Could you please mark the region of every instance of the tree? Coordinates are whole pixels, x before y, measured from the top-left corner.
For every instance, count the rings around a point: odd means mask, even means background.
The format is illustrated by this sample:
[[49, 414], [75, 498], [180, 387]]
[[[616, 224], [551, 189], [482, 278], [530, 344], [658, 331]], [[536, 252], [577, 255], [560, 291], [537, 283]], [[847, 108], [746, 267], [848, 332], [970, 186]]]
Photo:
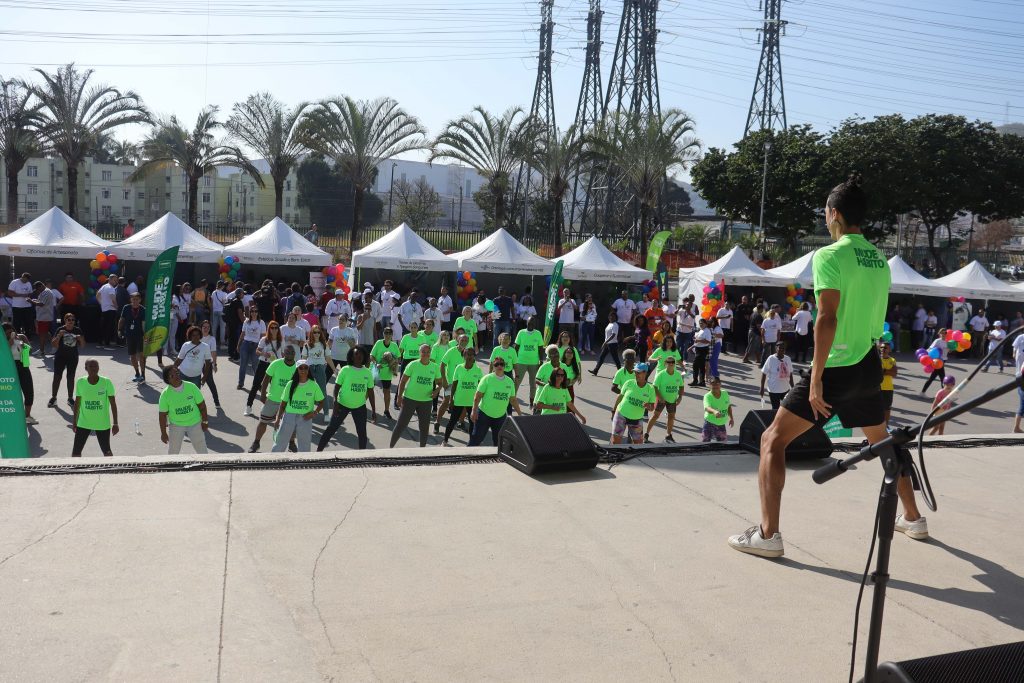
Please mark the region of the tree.
[[275, 194], [275, 216], [282, 217], [284, 185], [288, 175], [298, 163], [301, 155], [306, 150], [299, 133], [299, 126], [304, 112], [309, 106], [305, 101], [289, 111], [268, 92], [253, 94], [244, 102], [234, 104], [232, 115], [225, 126], [233, 138], [248, 147], [256, 156], [265, 160], [269, 167], [269, 173], [273, 181]]
[[0, 158], [4, 163], [7, 179], [7, 190], [6, 223], [13, 225], [17, 223], [18, 184], [18, 175], [29, 159], [41, 153], [41, 146], [37, 135], [36, 126], [39, 122], [40, 104], [32, 101], [33, 96], [30, 90], [18, 81], [0, 79]]
[[983, 225], [975, 231], [975, 235], [973, 241], [976, 249], [991, 251], [996, 251], [1002, 248], [1014, 237], [1015, 233], [1013, 226], [1008, 220], [996, 220]]
[[693, 215], [694, 211], [692, 207], [689, 193], [685, 187], [670, 178], [666, 186], [663, 207], [663, 224], [671, 225]]
[[443, 132], [436, 138], [429, 162], [442, 158], [450, 159], [469, 166], [486, 179], [494, 209], [493, 228], [499, 229], [504, 227], [510, 190], [512, 173], [518, 170], [520, 163], [532, 156], [531, 150], [536, 143], [537, 124], [526, 116], [520, 107], [509, 108], [499, 118], [477, 105], [471, 113], [448, 123]]
[[[762, 183], [766, 187], [764, 206], [764, 230], [766, 235], [781, 238], [793, 249], [802, 237], [814, 231], [818, 223], [818, 215], [825, 202], [828, 190], [844, 178], [828, 178], [824, 172], [827, 149], [822, 135], [812, 130], [809, 125], [791, 126], [786, 132], [757, 131], [735, 144], [733, 153], [713, 148], [692, 169], [693, 186], [708, 203], [731, 219], [756, 224], [761, 222]], [[765, 143], [770, 143], [765, 164]]]
[[[495, 230], [495, 196], [491, 189], [490, 184], [485, 182], [472, 196], [474, 203], [480, 208], [483, 218], [483, 229], [492, 231]], [[511, 200], [510, 192], [506, 191], [503, 201], [506, 207]]]
[[586, 139], [574, 123], [563, 133], [557, 130], [552, 131], [548, 134], [539, 136], [538, 145], [530, 160], [532, 166], [543, 179], [546, 195], [547, 213], [551, 230], [551, 237], [556, 258], [562, 254], [565, 218], [564, 202], [574, 173], [584, 156]]
[[89, 85], [93, 70], [78, 71], [73, 63], [60, 68], [52, 74], [40, 69], [34, 69], [44, 82], [28, 86], [39, 101], [41, 120], [39, 129], [40, 135], [52, 152], [64, 160], [67, 171], [68, 209], [72, 218], [77, 219], [77, 183], [79, 166], [94, 149], [100, 137], [123, 125], [135, 123], [150, 123], [150, 115], [138, 95], [131, 91], [123, 91], [104, 85]]
[[408, 152], [427, 148], [426, 131], [417, 118], [407, 114], [394, 99], [356, 100], [346, 95], [321, 102], [313, 107], [304, 117], [300, 127], [300, 139], [309, 148], [333, 160], [337, 171], [353, 185], [353, 217], [350, 230], [350, 250], [354, 251], [363, 221], [364, 202], [376, 179], [379, 165], [385, 160]]
[[122, 140], [116, 142], [112, 149], [113, 156], [117, 164], [129, 166], [137, 164], [139, 157], [139, 146], [133, 143]]
[[[324, 234], [339, 234], [351, 230], [353, 198], [353, 186], [325, 161], [322, 155], [312, 153], [300, 163], [296, 171], [298, 196], [297, 203], [300, 208], [306, 208], [309, 212], [311, 222], [316, 223]], [[373, 224], [379, 221], [383, 214], [383, 203], [376, 195], [371, 193], [366, 197], [363, 210], [363, 217], [367, 224]]]
[[615, 174], [639, 205], [640, 218], [638, 228], [641, 263], [646, 261], [651, 218], [655, 213], [659, 198], [669, 175], [685, 169], [696, 160], [701, 142], [693, 135], [694, 123], [682, 110], [670, 109], [655, 116], [649, 116], [617, 111], [600, 123], [597, 130], [586, 138], [589, 154], [601, 165]]
[[400, 180], [396, 181], [393, 188], [396, 211], [399, 223], [405, 222], [416, 229], [430, 228], [435, 226], [437, 218], [443, 215], [440, 202], [440, 196], [424, 178], [420, 178], [412, 183], [406, 180]]
[[238, 147], [217, 143], [214, 138], [214, 133], [223, 126], [216, 118], [217, 106], [208, 106], [201, 111], [191, 132], [184, 128], [176, 117], [172, 116], [157, 123], [142, 145], [144, 161], [137, 171], [130, 176], [132, 181], [140, 179], [155, 171], [163, 171], [176, 166], [183, 170], [187, 181], [188, 203], [188, 224], [195, 226], [198, 222], [198, 187], [201, 178], [219, 167], [236, 167], [254, 179], [261, 188], [265, 186], [258, 169], [246, 159]]

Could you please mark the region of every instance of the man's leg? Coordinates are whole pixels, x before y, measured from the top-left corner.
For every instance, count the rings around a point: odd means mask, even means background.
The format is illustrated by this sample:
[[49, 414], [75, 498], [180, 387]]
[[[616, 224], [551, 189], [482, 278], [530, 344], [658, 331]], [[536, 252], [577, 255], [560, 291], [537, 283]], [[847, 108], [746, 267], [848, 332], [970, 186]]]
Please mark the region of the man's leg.
[[180, 454], [181, 448], [186, 431], [187, 428], [172, 424], [171, 423], [168, 427], [168, 435], [169, 439], [168, 448], [168, 454], [173, 455]]
[[[903, 519], [910, 523], [922, 519], [922, 517], [917, 506], [911, 478], [908, 475], [900, 478], [897, 484], [898, 494], [904, 509]], [[864, 434], [870, 444], [878, 443], [890, 435], [883, 423], [882, 425], [861, 428]]]
[[758, 477], [762, 515], [761, 532], [763, 538], [770, 539], [779, 529], [781, 499], [786, 477], [785, 462], [786, 448], [798, 437], [812, 427], [812, 423], [795, 414], [784, 407], [780, 407], [771, 425], [764, 432], [761, 439], [759, 472]]

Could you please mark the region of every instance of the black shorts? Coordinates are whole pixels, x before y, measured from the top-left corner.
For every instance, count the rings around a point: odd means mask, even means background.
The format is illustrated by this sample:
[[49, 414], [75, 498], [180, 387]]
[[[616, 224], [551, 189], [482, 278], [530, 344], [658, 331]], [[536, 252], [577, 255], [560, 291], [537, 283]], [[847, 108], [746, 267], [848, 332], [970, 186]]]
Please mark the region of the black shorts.
[[142, 353], [144, 337], [133, 335], [126, 337], [127, 350], [130, 355], [138, 354]]
[[894, 390], [882, 390], [882, 401], [883, 409], [891, 409], [893, 402]]
[[667, 403], [663, 401], [658, 401], [656, 406], [656, 410], [660, 410], [664, 409], [669, 415], [675, 415], [677, 404], [673, 402], [674, 403]]
[[[844, 427], [849, 428], [881, 425], [884, 421], [884, 403], [881, 389], [882, 369], [877, 350], [872, 347], [862, 360], [855, 365], [825, 369], [822, 376], [824, 401], [832, 406], [831, 411], [838, 416]], [[816, 420], [809, 404], [810, 375], [808, 373], [786, 396], [781, 406], [808, 421], [821, 426], [831, 418], [819, 416]]]

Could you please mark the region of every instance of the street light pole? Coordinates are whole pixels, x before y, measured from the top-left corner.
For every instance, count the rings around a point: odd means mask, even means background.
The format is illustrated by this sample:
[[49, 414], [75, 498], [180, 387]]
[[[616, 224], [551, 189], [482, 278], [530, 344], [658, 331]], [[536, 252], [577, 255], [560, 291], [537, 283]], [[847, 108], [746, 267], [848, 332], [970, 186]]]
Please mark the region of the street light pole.
[[394, 176], [395, 169], [397, 165], [396, 161], [391, 163], [391, 177], [389, 195], [389, 201], [388, 220], [389, 228], [392, 227], [392, 216], [393, 198]]
[[762, 234], [762, 245], [766, 234], [764, 223], [765, 213], [766, 190], [768, 155], [771, 147], [771, 143], [770, 139], [766, 139], [764, 146], [763, 177], [760, 210], [760, 219], [759, 224]]

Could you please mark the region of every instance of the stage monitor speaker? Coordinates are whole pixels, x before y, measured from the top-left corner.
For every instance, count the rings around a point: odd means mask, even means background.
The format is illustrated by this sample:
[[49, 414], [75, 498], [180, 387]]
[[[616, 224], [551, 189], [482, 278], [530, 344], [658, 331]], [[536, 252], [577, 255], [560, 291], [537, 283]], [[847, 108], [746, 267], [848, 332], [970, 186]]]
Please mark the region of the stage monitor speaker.
[[895, 663], [887, 662], [880, 664], [875, 681], [888, 683], [1019, 683], [1024, 680], [1024, 642], [1013, 643], [932, 656]]
[[[833, 445], [826, 433], [819, 426], [812, 426], [809, 430], [796, 439], [786, 450], [787, 460], [800, 460], [821, 459], [829, 457], [833, 451]], [[775, 414], [775, 410], [751, 410], [741, 424], [739, 435], [739, 444], [742, 449], [755, 454], [760, 454], [760, 443], [762, 434], [771, 423]]]
[[498, 454], [510, 465], [529, 475], [558, 471], [590, 469], [597, 465], [598, 457], [595, 445], [585, 432], [579, 421], [571, 414], [514, 417], [508, 416], [499, 434]]

